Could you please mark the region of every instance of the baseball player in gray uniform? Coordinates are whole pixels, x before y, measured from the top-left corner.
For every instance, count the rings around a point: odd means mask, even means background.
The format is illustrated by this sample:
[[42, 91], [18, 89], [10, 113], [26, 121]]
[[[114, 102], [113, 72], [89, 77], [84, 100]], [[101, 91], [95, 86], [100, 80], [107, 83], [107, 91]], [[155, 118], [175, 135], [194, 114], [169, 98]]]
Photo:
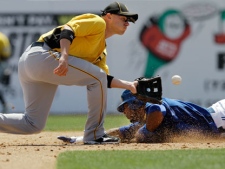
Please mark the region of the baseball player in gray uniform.
[[107, 88], [116, 88], [127, 89], [136, 94], [136, 81], [131, 82], [114, 78], [109, 72], [106, 62], [106, 39], [116, 34], [123, 35], [129, 25], [129, 22], [135, 22], [138, 18], [138, 14], [130, 13], [125, 5], [119, 2], [115, 2], [108, 5], [102, 12], [101, 16], [89, 13], [77, 16], [73, 18], [64, 25], [59, 26], [44, 34], [35, 42], [30, 45], [21, 56], [18, 65], [18, 73], [20, 82], [22, 87], [25, 105], [25, 110], [24, 114], [0, 114], [0, 132], [16, 134], [32, 134], [41, 132], [44, 128], [58, 85], [69, 85], [86, 86], [87, 90], [88, 109], [88, 113], [83, 140], [85, 144], [114, 143], [119, 141], [118, 138], [109, 136], [105, 134], [104, 125], [103, 125], [106, 112], [107, 94]]

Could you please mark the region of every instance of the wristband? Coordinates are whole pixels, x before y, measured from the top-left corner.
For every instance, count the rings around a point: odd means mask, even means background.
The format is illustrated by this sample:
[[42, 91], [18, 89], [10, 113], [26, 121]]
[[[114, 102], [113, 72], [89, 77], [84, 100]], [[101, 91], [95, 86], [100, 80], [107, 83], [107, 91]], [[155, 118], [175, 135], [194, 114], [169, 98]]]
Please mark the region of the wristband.
[[110, 75], [107, 75], [107, 87], [110, 88], [111, 88], [111, 83], [114, 77]]

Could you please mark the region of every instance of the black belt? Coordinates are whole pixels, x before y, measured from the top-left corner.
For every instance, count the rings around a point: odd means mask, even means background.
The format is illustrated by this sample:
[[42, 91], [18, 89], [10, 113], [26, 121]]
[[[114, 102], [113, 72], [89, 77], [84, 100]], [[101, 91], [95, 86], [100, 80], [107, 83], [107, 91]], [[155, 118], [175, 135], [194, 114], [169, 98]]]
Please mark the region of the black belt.
[[44, 42], [33, 42], [31, 45], [31, 47], [39, 46], [42, 47], [44, 46]]

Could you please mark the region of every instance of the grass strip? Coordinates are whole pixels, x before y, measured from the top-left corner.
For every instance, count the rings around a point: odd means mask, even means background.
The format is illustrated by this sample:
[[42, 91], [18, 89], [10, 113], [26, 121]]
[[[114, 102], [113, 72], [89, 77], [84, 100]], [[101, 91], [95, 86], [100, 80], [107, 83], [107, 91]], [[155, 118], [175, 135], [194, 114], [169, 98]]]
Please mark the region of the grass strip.
[[127, 150], [123, 151], [122, 150], [112, 151], [69, 151], [62, 153], [58, 156], [57, 165], [57, 169], [72, 169], [76, 168], [83, 169], [116, 169], [114, 168], [123, 169], [224, 169], [225, 167], [224, 159], [225, 155], [225, 149], [200, 149], [196, 150], [169, 150], [161, 151], [163, 150], [155, 151], [131, 151]]

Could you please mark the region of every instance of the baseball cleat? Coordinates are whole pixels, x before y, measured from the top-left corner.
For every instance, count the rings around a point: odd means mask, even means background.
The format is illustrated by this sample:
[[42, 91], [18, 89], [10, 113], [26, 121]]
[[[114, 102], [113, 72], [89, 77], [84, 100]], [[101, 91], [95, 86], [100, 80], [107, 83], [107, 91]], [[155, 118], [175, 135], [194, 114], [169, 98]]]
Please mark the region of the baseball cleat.
[[84, 144], [88, 145], [103, 144], [115, 144], [119, 143], [120, 139], [119, 141], [119, 138], [107, 135], [106, 133], [105, 135], [96, 140], [92, 141], [84, 141]]
[[64, 141], [62, 142], [71, 143], [76, 143], [80, 142], [78, 143], [83, 142], [83, 137], [82, 136], [78, 137], [76, 137], [72, 136], [74, 137], [61, 136], [56, 137], [60, 140]]

